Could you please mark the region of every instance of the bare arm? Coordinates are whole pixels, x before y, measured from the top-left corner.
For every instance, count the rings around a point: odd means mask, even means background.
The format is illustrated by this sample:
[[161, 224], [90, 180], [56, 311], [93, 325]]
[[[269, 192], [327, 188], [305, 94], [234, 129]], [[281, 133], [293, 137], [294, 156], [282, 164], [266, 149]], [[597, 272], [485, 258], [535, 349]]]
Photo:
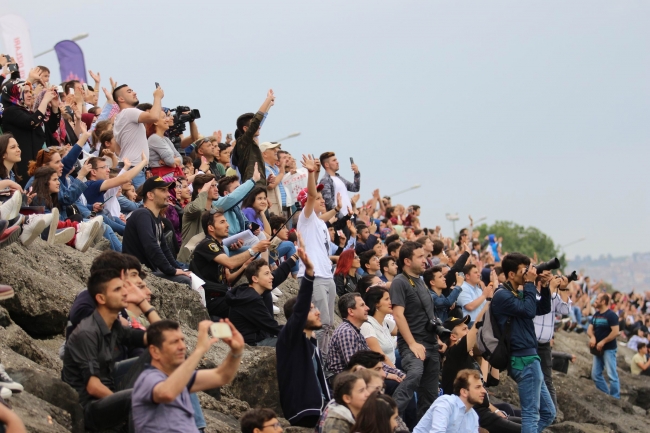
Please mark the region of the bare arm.
[[[215, 257], [214, 261], [229, 269], [233, 269], [243, 265], [243, 264], [252, 257], [248, 251], [245, 251], [241, 253], [234, 256], [230, 257], [225, 254], [221, 254]], [[263, 240], [254, 245], [250, 250], [259, 253], [263, 252], [267, 250], [270, 244], [270, 240]]]
[[5, 424], [5, 433], [28, 433], [22, 421], [18, 415], [10, 409], [4, 405], [0, 404], [0, 422]]
[[130, 181], [137, 176], [148, 163], [146, 156], [143, 151], [141, 158], [141, 162], [136, 165], [128, 171], [119, 175], [114, 178], [105, 180], [102, 184], [100, 188], [101, 191], [105, 191], [112, 188], [122, 185]]
[[86, 391], [92, 396], [96, 398], [100, 399], [113, 394], [113, 392], [101, 382], [99, 378], [95, 376], [91, 376], [86, 386]]
[[371, 350], [380, 354], [384, 355], [385, 358], [383, 362], [388, 365], [392, 367], [396, 367], [395, 366], [385, 355], [381, 348], [377, 339], [378, 338], [372, 337], [368, 337], [370, 338], [366, 338], [366, 342]]
[[148, 112], [144, 111], [140, 114], [138, 119], [138, 123], [154, 123], [160, 120], [160, 116], [162, 111], [162, 106], [161, 102], [164, 96], [164, 93], [161, 87], [158, 87], [154, 92], [154, 101], [152, 107]]
[[311, 155], [303, 155], [303, 159], [302, 163], [303, 167], [308, 170], [308, 179], [307, 183], [308, 187], [308, 197], [302, 212], [306, 218], [310, 217], [314, 209], [314, 205], [318, 194], [316, 186], [315, 167], [315, 162]]

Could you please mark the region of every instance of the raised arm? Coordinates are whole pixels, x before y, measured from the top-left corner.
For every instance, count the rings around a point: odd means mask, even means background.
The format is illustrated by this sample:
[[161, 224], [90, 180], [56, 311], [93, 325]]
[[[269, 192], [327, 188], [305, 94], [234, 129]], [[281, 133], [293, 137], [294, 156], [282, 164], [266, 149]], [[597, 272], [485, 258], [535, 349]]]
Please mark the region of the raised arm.
[[126, 172], [119, 175], [111, 179], [105, 180], [102, 184], [100, 188], [101, 191], [105, 191], [112, 188], [122, 185], [130, 181], [138, 175], [148, 163], [147, 159], [147, 155], [143, 152], [141, 155], [141, 162], [137, 164], [132, 168]]
[[148, 112], [144, 111], [140, 114], [138, 119], [138, 123], [154, 123], [160, 120], [160, 115], [162, 110], [162, 106], [161, 102], [164, 97], [164, 92], [161, 87], [157, 87], [153, 93], [154, 101], [151, 108]]
[[303, 155], [302, 166], [308, 170], [308, 179], [307, 183], [308, 187], [308, 197], [304, 207], [302, 211], [306, 218], [310, 217], [314, 209], [314, 205], [318, 194], [316, 186], [316, 181], [315, 174], [316, 166], [314, 158], [310, 155]]

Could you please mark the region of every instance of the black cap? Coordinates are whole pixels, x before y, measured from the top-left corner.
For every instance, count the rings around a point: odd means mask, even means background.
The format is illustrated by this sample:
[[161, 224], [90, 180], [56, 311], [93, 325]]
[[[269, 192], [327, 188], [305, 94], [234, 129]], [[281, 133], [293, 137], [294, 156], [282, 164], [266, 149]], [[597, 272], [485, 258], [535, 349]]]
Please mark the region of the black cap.
[[449, 330], [453, 330], [453, 328], [462, 324], [466, 324], [470, 322], [470, 317], [471, 316], [467, 315], [461, 319], [453, 317], [449, 318], [445, 321], [443, 325], [444, 327], [445, 328]]
[[173, 180], [168, 182], [164, 180], [160, 176], [156, 177], [151, 177], [144, 182], [142, 189], [142, 195], [145, 196], [149, 192], [155, 189], [160, 188], [169, 188], [167, 189], [175, 188], [176, 183]]

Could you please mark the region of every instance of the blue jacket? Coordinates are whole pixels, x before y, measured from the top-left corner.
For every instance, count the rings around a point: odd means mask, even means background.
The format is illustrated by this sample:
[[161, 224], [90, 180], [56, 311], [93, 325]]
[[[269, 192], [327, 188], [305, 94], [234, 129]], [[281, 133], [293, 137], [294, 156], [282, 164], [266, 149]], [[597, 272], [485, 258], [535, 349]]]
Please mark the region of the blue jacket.
[[[77, 160], [82, 151], [82, 147], [76, 144], [70, 150], [65, 157], [62, 158], [63, 168], [63, 175], [59, 177], [60, 185], [58, 196], [60, 214], [59, 218], [62, 222], [68, 219], [66, 209], [66, 207], [76, 203], [83, 192], [87, 187], [83, 182], [73, 177], [68, 177], [68, 173], [72, 171]], [[26, 190], [30, 188], [34, 180], [33, 175], [28, 181], [25, 187]]]
[[248, 222], [244, 216], [239, 205], [255, 186], [255, 183], [251, 178], [238, 187], [231, 193], [225, 196], [220, 197], [216, 200], [213, 201], [212, 207], [223, 209], [225, 217], [229, 225], [229, 236], [232, 236], [245, 230]]
[[436, 292], [430, 289], [431, 296], [434, 303], [434, 308], [436, 316], [443, 322], [449, 318], [449, 309], [451, 305], [455, 303], [462, 290], [461, 286], [456, 286], [448, 296], [443, 296], [445, 295], [438, 296]]
[[276, 368], [279, 386], [280, 402], [284, 416], [292, 425], [296, 425], [299, 420], [307, 416], [320, 416], [324, 405], [331, 399], [329, 390], [325, 377], [319, 352], [315, 353], [317, 346], [315, 338], [308, 339], [303, 332], [310, 312], [313, 289], [313, 278], [305, 275], [302, 279], [297, 299], [292, 314], [279, 335], [276, 346]]
[[533, 320], [535, 316], [548, 314], [551, 310], [551, 296], [549, 287], [543, 287], [540, 292], [541, 300], [537, 300], [538, 291], [533, 283], [525, 283], [523, 293], [523, 297], [514, 295], [509, 289], [502, 285], [494, 292], [492, 303], [492, 311], [502, 331], [508, 318], [512, 316], [511, 327], [511, 356], [526, 356], [537, 355], [537, 339]]

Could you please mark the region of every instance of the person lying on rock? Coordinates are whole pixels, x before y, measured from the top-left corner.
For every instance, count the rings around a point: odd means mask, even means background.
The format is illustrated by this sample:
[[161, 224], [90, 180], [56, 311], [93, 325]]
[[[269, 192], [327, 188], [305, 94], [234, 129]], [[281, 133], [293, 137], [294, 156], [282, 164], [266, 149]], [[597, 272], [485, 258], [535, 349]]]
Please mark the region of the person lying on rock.
[[213, 321], [203, 321], [199, 323], [196, 348], [186, 360], [186, 349], [185, 338], [178, 323], [170, 320], [163, 320], [152, 324], [147, 330], [148, 351], [151, 356], [151, 367], [142, 372], [134, 385], [132, 405], [134, 427], [136, 433], [176, 432], [181, 433], [196, 431], [190, 393], [221, 387], [231, 382], [234, 378], [240, 363], [244, 347], [244, 339], [234, 326], [226, 319], [233, 336], [223, 340], [232, 350], [218, 368], [195, 370], [205, 354], [218, 339], [207, 335]]
[[105, 267], [98, 264], [96, 258], [93, 264], [87, 286], [88, 293], [96, 304], [94, 312], [89, 316], [81, 320], [69, 337], [64, 351], [63, 362], [62, 379], [76, 390], [79, 395], [79, 401], [84, 409], [85, 429], [93, 431], [109, 429], [123, 425], [127, 422], [131, 405], [132, 389], [120, 389], [114, 374], [117, 370], [115, 356], [121, 352], [122, 348], [146, 347], [147, 341], [145, 331], [123, 326], [118, 317], [120, 311], [127, 307], [129, 301], [139, 306], [150, 323], [158, 322], [159, 317], [146, 298], [125, 275], [127, 268], [126, 261], [120, 266]]

